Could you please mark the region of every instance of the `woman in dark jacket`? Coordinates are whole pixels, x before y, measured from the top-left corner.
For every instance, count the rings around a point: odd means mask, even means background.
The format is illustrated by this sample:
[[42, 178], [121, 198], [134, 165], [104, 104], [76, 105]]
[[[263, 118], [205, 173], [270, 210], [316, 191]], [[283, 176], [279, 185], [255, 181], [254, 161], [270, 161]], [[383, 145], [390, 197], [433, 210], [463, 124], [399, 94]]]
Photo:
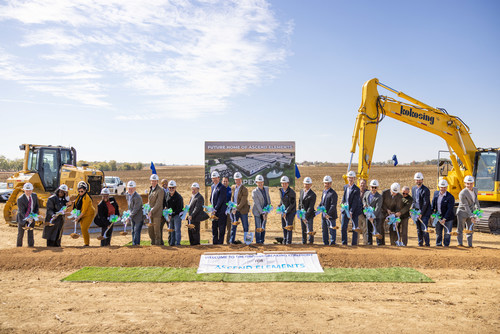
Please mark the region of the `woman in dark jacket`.
[[101, 233], [102, 238], [101, 241], [101, 246], [109, 246], [113, 230], [113, 226], [109, 226], [111, 223], [109, 219], [110, 216], [115, 215], [120, 216], [118, 205], [114, 198], [109, 196], [110, 192], [108, 188], [103, 188], [101, 192], [102, 198], [101, 202], [98, 205], [98, 211], [97, 215], [94, 220], [94, 222], [97, 226], [101, 227], [102, 232]]
[[64, 221], [64, 214], [60, 214], [56, 215], [63, 207], [71, 205], [68, 195], [68, 188], [66, 184], [62, 184], [47, 201], [46, 210], [45, 226], [43, 231], [42, 238], [47, 239], [47, 247], [60, 247], [63, 229]]

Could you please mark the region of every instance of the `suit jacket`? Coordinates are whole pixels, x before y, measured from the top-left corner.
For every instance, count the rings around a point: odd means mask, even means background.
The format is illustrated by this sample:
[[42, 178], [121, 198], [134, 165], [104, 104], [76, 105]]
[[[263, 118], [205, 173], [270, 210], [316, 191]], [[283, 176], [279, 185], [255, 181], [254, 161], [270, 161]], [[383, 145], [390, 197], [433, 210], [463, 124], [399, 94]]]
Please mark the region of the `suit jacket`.
[[192, 218], [191, 222], [199, 222], [208, 218], [206, 214], [203, 210], [203, 206], [205, 202], [204, 197], [198, 192], [190, 202], [190, 207], [188, 213]]
[[371, 191], [366, 191], [363, 197], [363, 207], [373, 207], [374, 209], [374, 213], [376, 218], [380, 218], [381, 217], [382, 205], [382, 196], [380, 193], [376, 192], [373, 196], [372, 200], [370, 201], [369, 202], [369, 197], [371, 193]]
[[[261, 191], [260, 191], [258, 187], [256, 187], [252, 192], [252, 197], [254, 205], [252, 207], [252, 212], [255, 216], [259, 216], [263, 214], [264, 202], [264, 198]], [[267, 202], [270, 206], [271, 202], [271, 201], [269, 193], [269, 188], [265, 185], [263, 188], [267, 198]]]
[[[453, 221], [455, 216], [454, 211], [455, 198], [447, 191], [444, 196], [441, 202], [441, 217], [447, 221]], [[431, 210], [434, 214], [438, 212], [438, 207], [437, 202], [438, 204], [439, 191], [435, 191], [434, 194], [432, 202], [432, 206]]]
[[[24, 194], [17, 199], [17, 201], [18, 211], [16, 219], [18, 223], [24, 224], [25, 222], [24, 220], [26, 216], [26, 214], [28, 210], [28, 197]], [[39, 214], [39, 211], [38, 196], [34, 193], [33, 192], [31, 196], [32, 198], [32, 209], [31, 213]]]
[[286, 191], [284, 193], [282, 188], [279, 188], [280, 194], [280, 206], [283, 205], [286, 207], [286, 216], [288, 217], [292, 217], [295, 215], [296, 211], [296, 194], [294, 190], [289, 187], [288, 187]]
[[412, 189], [413, 207], [418, 209], [420, 210], [423, 217], [431, 216], [430, 190], [424, 185], [422, 185], [420, 190], [419, 193], [418, 199], [420, 207], [416, 206], [417, 201], [416, 192], [418, 188], [417, 186], [413, 186]]
[[148, 202], [151, 208], [150, 215], [151, 213], [151, 218], [155, 218], [157, 219], [162, 217], [163, 206], [165, 193], [164, 189], [159, 185], [158, 184], [154, 190], [153, 190], [151, 186], [150, 189], [148, 197]]
[[[227, 206], [226, 201], [227, 203], [227, 191], [226, 187], [222, 185], [223, 184], [219, 182], [217, 185], [212, 185], [210, 194], [211, 198], [211, 203], [215, 210], [215, 215], [220, 219], [226, 219], [226, 215], [225, 213]], [[212, 195], [213, 192], [213, 197]]]
[[390, 211], [395, 213], [397, 212], [401, 212], [402, 206], [403, 206], [403, 202], [402, 200], [403, 196], [399, 193], [398, 193], [393, 197], [391, 193], [390, 189], [387, 189], [382, 192], [382, 210], [381, 217], [385, 219], [388, 215], [387, 210], [391, 210]]
[[135, 223], [140, 223], [142, 220], [143, 222], [142, 204], [143, 206], [142, 197], [136, 192], [135, 191], [132, 195], [128, 194], [127, 192], [126, 197], [128, 204], [128, 209], [130, 212], [130, 217], [131, 221]]
[[[110, 225], [110, 221], [108, 220], [109, 214], [107, 205], [105, 201], [103, 199], [98, 205], [98, 207], [97, 214], [94, 220], [94, 222], [97, 226], [102, 227], [106, 227]], [[114, 214], [119, 216], [120, 214], [119, 210], [118, 205], [114, 197], [109, 197], [109, 201], [114, 208], [115, 209], [115, 213]]]
[[459, 194], [459, 203], [457, 211], [457, 215], [466, 218], [472, 217], [473, 216], [472, 212], [477, 209], [480, 209], [478, 198], [478, 189], [474, 187], [473, 191], [475, 195], [473, 199], [468, 191], [465, 187]]
[[320, 202], [320, 205], [325, 207], [328, 217], [329, 215], [332, 219], [336, 219], [338, 218], [337, 209], [338, 196], [336, 192], [335, 192], [331, 187], [323, 197], [322, 193], [322, 198]]
[[317, 197], [313, 190], [311, 189], [310, 188], [305, 197], [304, 196], [304, 189], [301, 189], [299, 196], [299, 209], [304, 209], [306, 212], [306, 219], [313, 219], [315, 216], [315, 205]]
[[348, 185], [344, 185], [344, 192], [342, 200], [342, 203], [346, 203], [349, 205], [349, 209], [351, 213], [351, 217], [355, 217], [360, 215], [362, 213], [362, 209], [360, 195], [360, 191], [359, 187], [354, 184], [352, 187], [351, 192], [350, 190], [349, 198], [346, 198], [347, 195]]
[[237, 206], [236, 210], [242, 214], [248, 214], [249, 210], [250, 210], [250, 206], [248, 202], [248, 189], [242, 184], [239, 189], [237, 199], [234, 199], [234, 195], [236, 187], [236, 185], [231, 186], [232, 192], [231, 201], [236, 202]]
[[[45, 222], [50, 222], [54, 214], [60, 210], [65, 206], [68, 201], [65, 197], [60, 198], [55, 194], [51, 196], [47, 199], [46, 209], [46, 213]], [[53, 226], [45, 226], [42, 234], [42, 238], [49, 240], [57, 240], [61, 231], [62, 227], [64, 224], [64, 216], [60, 215], [51, 222], [55, 225]]]
[[400, 219], [401, 218], [402, 219], [409, 218], [410, 214], [410, 210], [412, 206], [413, 202], [413, 198], [409, 195], [405, 198], [406, 197], [402, 197], [402, 205], [400, 213], [401, 213]]

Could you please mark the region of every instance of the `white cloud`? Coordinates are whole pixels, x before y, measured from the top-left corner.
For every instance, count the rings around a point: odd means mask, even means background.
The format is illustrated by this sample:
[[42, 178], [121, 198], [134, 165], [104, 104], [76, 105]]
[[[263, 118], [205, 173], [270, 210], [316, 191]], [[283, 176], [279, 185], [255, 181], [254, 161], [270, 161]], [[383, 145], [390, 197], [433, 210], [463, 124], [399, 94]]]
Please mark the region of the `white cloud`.
[[[279, 22], [266, 0], [217, 0], [194, 1], [182, 0], [112, 1], [66, 0], [56, 1], [38, 0], [16, 1], [12, 0], [0, 7], [0, 24], [9, 24], [19, 35], [9, 39], [1, 36], [0, 63], [0, 79], [14, 80], [33, 90], [95, 106], [109, 106], [120, 111], [119, 119], [152, 119], [164, 117], [195, 117], [208, 112], [223, 112], [232, 97], [275, 76], [289, 55], [288, 42], [294, 26], [289, 22]], [[147, 106], [147, 113], [118, 105], [124, 91], [131, 92], [132, 106]]]

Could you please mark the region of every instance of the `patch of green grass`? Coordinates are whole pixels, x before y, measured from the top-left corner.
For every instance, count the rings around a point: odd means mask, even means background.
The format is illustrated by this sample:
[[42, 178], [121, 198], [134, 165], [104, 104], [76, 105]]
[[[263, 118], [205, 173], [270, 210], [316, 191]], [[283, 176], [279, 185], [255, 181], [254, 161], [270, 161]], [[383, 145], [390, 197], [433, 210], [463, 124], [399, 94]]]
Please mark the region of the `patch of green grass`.
[[[151, 241], [149, 240], [141, 240], [140, 245], [143, 246], [149, 246], [151, 245]], [[181, 245], [190, 245], [188, 240], [181, 240]], [[200, 244], [208, 244], [208, 240], [200, 240]], [[125, 246], [132, 246], [132, 241], [130, 241], [130, 242], [124, 245]], [[168, 240], [164, 240], [164, 243], [167, 247], [168, 245]]]
[[174, 268], [152, 267], [85, 267], [61, 280], [63, 281], [91, 282], [95, 281], [108, 282], [195, 282], [199, 281], [210, 282], [222, 281], [227, 282], [390, 282], [413, 283], [432, 283], [433, 281], [428, 277], [414, 269], [410, 268], [326, 268], [323, 273], [273, 273], [251, 274], [197, 274], [197, 268]]

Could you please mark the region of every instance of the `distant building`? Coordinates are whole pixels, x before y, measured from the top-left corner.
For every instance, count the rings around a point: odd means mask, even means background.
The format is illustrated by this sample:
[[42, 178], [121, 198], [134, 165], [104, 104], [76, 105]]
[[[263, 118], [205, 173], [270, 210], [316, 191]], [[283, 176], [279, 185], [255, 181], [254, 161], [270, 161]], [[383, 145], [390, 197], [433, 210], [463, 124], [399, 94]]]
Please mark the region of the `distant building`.
[[210, 167], [210, 174], [214, 171], [222, 172], [227, 170], [228, 169], [227, 165], [223, 164], [220, 164]]

